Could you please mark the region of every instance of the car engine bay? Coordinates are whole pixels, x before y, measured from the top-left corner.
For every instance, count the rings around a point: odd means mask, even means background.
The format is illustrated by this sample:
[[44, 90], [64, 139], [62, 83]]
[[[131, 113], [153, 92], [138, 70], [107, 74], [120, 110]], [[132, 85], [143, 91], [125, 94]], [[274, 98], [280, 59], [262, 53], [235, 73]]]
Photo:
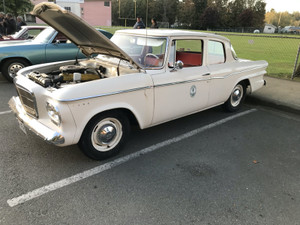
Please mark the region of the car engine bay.
[[47, 87], [61, 88], [65, 85], [78, 83], [114, 77], [130, 73], [137, 72], [136, 70], [131, 67], [128, 67], [128, 64], [124, 64], [106, 61], [101, 61], [94, 58], [74, 63], [76, 64], [58, 66], [54, 70], [52, 66], [51, 71], [44, 71], [41, 67], [41, 71], [35, 70], [27, 74], [28, 78], [38, 84], [46, 88]]

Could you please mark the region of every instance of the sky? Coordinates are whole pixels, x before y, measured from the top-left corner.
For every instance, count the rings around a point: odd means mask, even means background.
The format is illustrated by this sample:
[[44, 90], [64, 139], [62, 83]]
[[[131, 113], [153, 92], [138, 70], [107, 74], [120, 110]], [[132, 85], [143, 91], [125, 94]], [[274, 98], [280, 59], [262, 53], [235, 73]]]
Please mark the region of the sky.
[[295, 11], [300, 11], [300, 0], [264, 0], [266, 3], [266, 10], [267, 12], [274, 8], [276, 12], [280, 12], [289, 11], [287, 12], [292, 13]]

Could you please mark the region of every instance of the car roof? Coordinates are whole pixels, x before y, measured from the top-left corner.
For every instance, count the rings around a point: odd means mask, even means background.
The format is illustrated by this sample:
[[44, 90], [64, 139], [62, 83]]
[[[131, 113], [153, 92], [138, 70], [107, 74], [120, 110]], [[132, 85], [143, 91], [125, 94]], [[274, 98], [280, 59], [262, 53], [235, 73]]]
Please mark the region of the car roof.
[[220, 39], [225, 41], [229, 41], [229, 39], [225, 37], [211, 33], [200, 32], [196, 31], [179, 30], [167, 29], [126, 29], [122, 30], [119, 30], [114, 33], [137, 35], [147, 36], [146, 35], [152, 36], [167, 37], [185, 37], [205, 37], [209, 38]]

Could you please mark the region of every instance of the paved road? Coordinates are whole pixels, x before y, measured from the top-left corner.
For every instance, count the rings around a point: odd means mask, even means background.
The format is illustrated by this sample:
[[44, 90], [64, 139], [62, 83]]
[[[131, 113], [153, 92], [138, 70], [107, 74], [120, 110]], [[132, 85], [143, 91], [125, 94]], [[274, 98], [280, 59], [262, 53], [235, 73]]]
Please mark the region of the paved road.
[[261, 108], [255, 109], [251, 106], [244, 106], [240, 113], [232, 114], [225, 113], [219, 107], [142, 131], [134, 129], [130, 140], [120, 155], [105, 161], [98, 162], [86, 158], [76, 146], [61, 148], [46, 144], [37, 137], [30, 135], [26, 136], [20, 131], [13, 115], [9, 113], [6, 103], [14, 92], [13, 86], [0, 79], [1, 112], [7, 112], [0, 115], [0, 155], [0, 178], [1, 182], [0, 195], [0, 224], [132, 224], [288, 224], [299, 224], [300, 218], [300, 173], [300, 116]]

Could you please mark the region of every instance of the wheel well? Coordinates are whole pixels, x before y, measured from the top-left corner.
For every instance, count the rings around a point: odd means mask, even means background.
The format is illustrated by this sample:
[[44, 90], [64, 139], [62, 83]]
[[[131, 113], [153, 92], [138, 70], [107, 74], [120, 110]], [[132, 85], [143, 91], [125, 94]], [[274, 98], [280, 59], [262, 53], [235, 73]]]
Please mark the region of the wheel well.
[[96, 117], [100, 115], [105, 113], [106, 114], [110, 113], [111, 112], [119, 112], [126, 116], [128, 119], [130, 123], [130, 125], [139, 126], [139, 124], [135, 116], [129, 109], [123, 108], [116, 108], [118, 109], [113, 109], [101, 112], [93, 116], [90, 120], [90, 121]]
[[239, 82], [239, 83], [243, 84], [243, 86], [244, 84], [246, 89], [249, 85], [250, 87], [250, 83], [249, 79], [246, 79]]
[[1, 61], [0, 66], [1, 68], [3, 64], [7, 61], [13, 59], [18, 59], [26, 61], [29, 65], [33, 65], [32, 64], [28, 59], [21, 57], [13, 57], [9, 58], [6, 58]]

